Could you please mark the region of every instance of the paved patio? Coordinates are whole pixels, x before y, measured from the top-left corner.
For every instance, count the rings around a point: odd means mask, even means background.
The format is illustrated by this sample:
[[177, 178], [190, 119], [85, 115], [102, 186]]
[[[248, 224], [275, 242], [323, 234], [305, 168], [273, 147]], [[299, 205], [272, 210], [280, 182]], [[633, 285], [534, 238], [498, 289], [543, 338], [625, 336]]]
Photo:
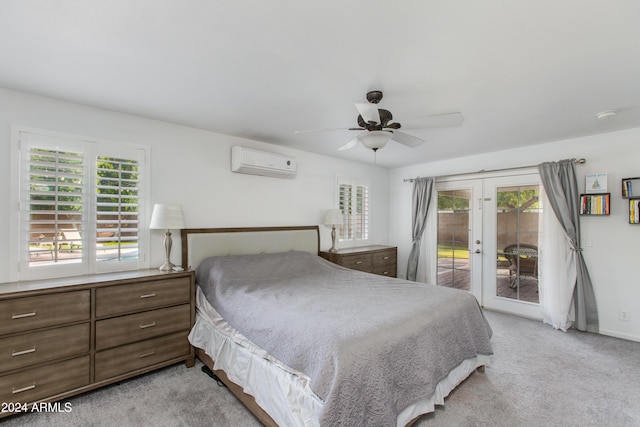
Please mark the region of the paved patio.
[[[500, 297], [535, 303], [539, 303], [538, 284], [537, 278], [527, 277], [522, 277], [516, 281], [516, 288], [509, 287], [510, 281], [508, 266], [498, 266], [497, 273], [497, 296]], [[450, 287], [458, 289], [469, 290], [470, 276], [470, 272], [467, 259], [455, 258], [455, 269], [452, 258], [440, 258], [438, 261], [439, 272], [438, 273], [438, 285]]]

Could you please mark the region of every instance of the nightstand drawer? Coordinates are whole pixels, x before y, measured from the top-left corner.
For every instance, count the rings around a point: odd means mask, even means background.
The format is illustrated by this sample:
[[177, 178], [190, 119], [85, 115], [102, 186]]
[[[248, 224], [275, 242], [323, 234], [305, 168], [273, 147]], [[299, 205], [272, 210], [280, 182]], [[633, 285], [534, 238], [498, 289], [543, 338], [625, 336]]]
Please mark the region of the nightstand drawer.
[[339, 264], [345, 267], [356, 270], [365, 271], [371, 271], [372, 265], [372, 259], [371, 254], [357, 254], [355, 255], [345, 255], [340, 258]]
[[36, 296], [0, 301], [0, 335], [18, 332], [79, 321], [88, 320], [90, 313], [90, 290], [66, 292], [48, 295]]
[[188, 355], [190, 352], [190, 345], [187, 338], [187, 331], [178, 333], [100, 352], [96, 353], [95, 358], [95, 379], [98, 381], [156, 364], [170, 359]]
[[0, 339], [0, 372], [4, 372], [41, 363], [88, 353], [90, 346], [90, 323], [81, 324], [19, 335]]
[[90, 366], [89, 356], [82, 357], [48, 365], [9, 375], [0, 377], [0, 402], [26, 403], [35, 401], [80, 387], [88, 385], [90, 380], [89, 376]]
[[188, 330], [191, 324], [191, 308], [189, 303], [183, 305], [177, 306], [103, 320], [96, 321], [96, 349], [100, 350], [150, 338], [174, 332]]
[[155, 308], [168, 305], [187, 303], [190, 301], [190, 277], [179, 277], [152, 281], [130, 285], [113, 286], [96, 289], [96, 316], [101, 317], [121, 314]]

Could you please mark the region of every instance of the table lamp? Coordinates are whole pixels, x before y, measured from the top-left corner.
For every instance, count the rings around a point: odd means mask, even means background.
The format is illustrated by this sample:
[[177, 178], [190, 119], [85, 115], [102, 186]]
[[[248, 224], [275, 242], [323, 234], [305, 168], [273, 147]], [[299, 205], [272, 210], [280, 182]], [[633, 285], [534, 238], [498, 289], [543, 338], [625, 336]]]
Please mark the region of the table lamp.
[[175, 266], [170, 260], [172, 241], [170, 229], [180, 229], [185, 228], [184, 218], [182, 206], [178, 205], [155, 204], [153, 210], [150, 225], [150, 229], [165, 229], [164, 245], [166, 258], [164, 263], [158, 268], [163, 271], [173, 271]]
[[335, 247], [336, 237], [336, 225], [343, 225], [343, 212], [339, 209], [328, 209], [325, 213], [324, 224], [332, 227], [331, 235], [332, 239], [332, 246], [329, 250], [330, 253], [337, 253], [337, 248]]

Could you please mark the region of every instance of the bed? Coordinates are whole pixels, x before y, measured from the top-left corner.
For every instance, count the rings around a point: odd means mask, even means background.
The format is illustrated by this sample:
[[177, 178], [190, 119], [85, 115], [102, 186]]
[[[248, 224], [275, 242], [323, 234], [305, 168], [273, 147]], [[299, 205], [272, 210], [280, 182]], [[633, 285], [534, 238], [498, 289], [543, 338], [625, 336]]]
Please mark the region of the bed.
[[198, 355], [263, 424], [268, 426], [409, 425], [421, 415], [433, 411], [454, 388], [477, 369], [481, 369], [489, 362], [491, 354], [491, 330], [473, 296], [463, 291], [374, 275], [340, 267], [319, 257], [319, 226], [182, 229], [182, 267], [196, 269], [197, 307], [196, 321], [189, 337]]

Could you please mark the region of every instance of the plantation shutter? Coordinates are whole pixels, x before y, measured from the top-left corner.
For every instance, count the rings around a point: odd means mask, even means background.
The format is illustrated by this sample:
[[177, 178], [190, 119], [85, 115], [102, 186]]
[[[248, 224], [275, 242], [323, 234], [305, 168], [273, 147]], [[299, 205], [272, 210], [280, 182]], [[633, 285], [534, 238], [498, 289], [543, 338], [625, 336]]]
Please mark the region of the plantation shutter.
[[132, 259], [138, 257], [139, 243], [139, 191], [140, 177], [139, 170], [140, 166], [137, 160], [132, 159], [98, 156], [96, 167], [96, 261]]
[[31, 145], [28, 149], [28, 175], [27, 217], [28, 241], [28, 266], [56, 263], [76, 263], [82, 259], [82, 242], [81, 235], [85, 218], [84, 195], [84, 173], [83, 154], [81, 150], [67, 150], [62, 148]]
[[340, 240], [366, 240], [369, 236], [369, 197], [368, 186], [362, 184], [346, 181], [341, 181], [338, 186], [339, 190], [339, 196], [338, 207], [343, 212], [344, 218], [343, 224], [339, 230], [339, 236]]
[[20, 131], [19, 136], [19, 179], [20, 215], [18, 248], [20, 281], [83, 274], [139, 269], [145, 266], [148, 247], [148, 231], [141, 225], [149, 195], [144, 190], [144, 180], [148, 178], [148, 170], [145, 166], [149, 151], [142, 146], [81, 140], [53, 135]]

